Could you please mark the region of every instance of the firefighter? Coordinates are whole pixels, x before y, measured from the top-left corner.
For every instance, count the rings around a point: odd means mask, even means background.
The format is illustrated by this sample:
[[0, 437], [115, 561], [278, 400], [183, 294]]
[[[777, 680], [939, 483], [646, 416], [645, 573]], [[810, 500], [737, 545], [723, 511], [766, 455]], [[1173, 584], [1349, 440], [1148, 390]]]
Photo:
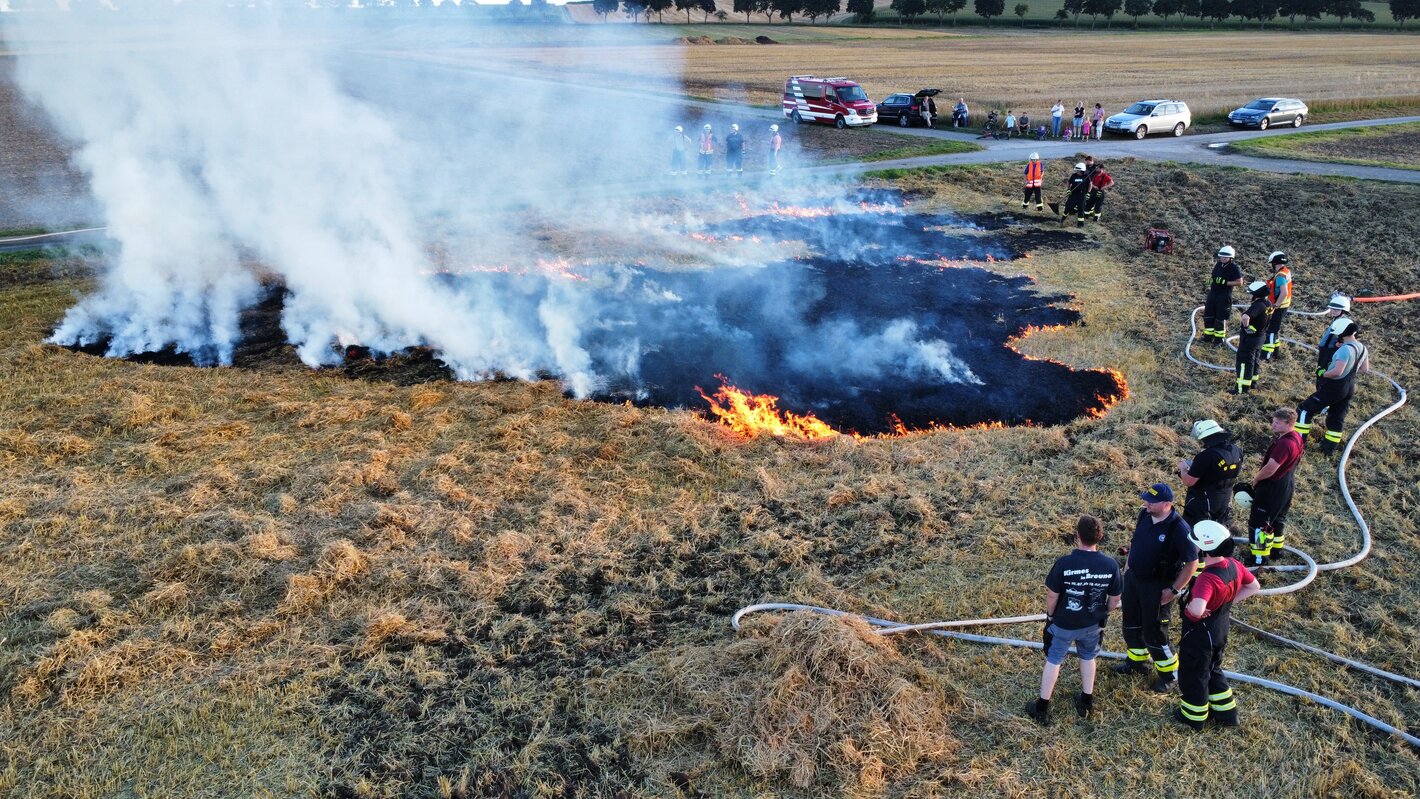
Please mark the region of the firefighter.
[[1279, 357], [1282, 340], [1280, 333], [1283, 320], [1287, 314], [1292, 302], [1293, 282], [1287, 254], [1281, 251], [1271, 253], [1268, 260], [1273, 272], [1268, 280], [1269, 288], [1268, 299], [1275, 308], [1267, 329], [1266, 340], [1262, 347], [1262, 360], [1271, 361], [1274, 356]]
[[1114, 184], [1114, 180], [1105, 169], [1102, 163], [1097, 161], [1089, 171], [1090, 181], [1090, 187], [1087, 201], [1078, 220], [1081, 224], [1086, 217], [1093, 216], [1096, 222], [1100, 221], [1105, 194]]
[[1285, 522], [1294, 494], [1294, 471], [1302, 455], [1304, 446], [1303, 437], [1293, 427], [1297, 420], [1297, 413], [1288, 407], [1273, 411], [1271, 418], [1271, 429], [1275, 437], [1263, 457], [1261, 465], [1248, 484], [1243, 484], [1249, 503], [1248, 529], [1251, 549], [1249, 565], [1255, 568], [1265, 565], [1269, 557], [1281, 552], [1285, 544]]
[[1267, 282], [1258, 280], [1250, 284], [1248, 290], [1252, 298], [1252, 303], [1242, 315], [1236, 362], [1236, 394], [1248, 393], [1257, 382], [1260, 350], [1266, 338], [1268, 326], [1274, 310], [1268, 299], [1269, 286]]
[[1304, 437], [1310, 434], [1314, 416], [1325, 411], [1327, 417], [1325, 437], [1320, 450], [1326, 455], [1334, 454], [1341, 439], [1346, 415], [1354, 393], [1356, 378], [1370, 369], [1368, 349], [1357, 338], [1360, 329], [1355, 321], [1343, 316], [1332, 321], [1327, 333], [1339, 341], [1325, 370], [1319, 370], [1315, 392], [1297, 408], [1298, 419], [1294, 429]]
[[1232, 246], [1226, 245], [1218, 250], [1211, 276], [1203, 314], [1205, 339], [1215, 345], [1223, 345], [1226, 339], [1226, 326], [1231, 313], [1232, 291], [1234, 287], [1242, 285], [1243, 276], [1239, 265], [1234, 261], [1235, 251]]
[[1032, 196], [1034, 196], [1038, 212], [1044, 209], [1041, 192], [1041, 188], [1043, 181], [1043, 166], [1038, 153], [1032, 152], [1024, 172], [1024, 196], [1022, 202], [1022, 209], [1025, 210]]
[[780, 170], [780, 152], [782, 148], [782, 140], [777, 123], [770, 126], [769, 153], [770, 175], [777, 175]]
[[1191, 460], [1179, 462], [1179, 478], [1188, 488], [1184, 505], [1183, 519], [1192, 526], [1205, 519], [1225, 523], [1231, 518], [1232, 487], [1238, 476], [1242, 459], [1241, 449], [1230, 434], [1211, 418], [1194, 423], [1191, 436], [1204, 444], [1204, 449]]
[[690, 139], [684, 132], [683, 126], [677, 125], [674, 130], [670, 172], [671, 175], [688, 175], [688, 167], [687, 163], [688, 153], [692, 143]]
[[1073, 173], [1067, 177], [1066, 182], [1069, 191], [1067, 199], [1062, 212], [1061, 221], [1062, 225], [1071, 214], [1082, 214], [1077, 226], [1083, 226], [1083, 218], [1082, 213], [1089, 186], [1088, 172], [1085, 163], [1081, 162], [1075, 165]]
[[711, 173], [713, 156], [715, 149], [715, 141], [711, 124], [706, 123], [703, 128], [699, 141], [698, 175], [707, 176]]
[[1178, 658], [1169, 646], [1168, 629], [1173, 601], [1193, 577], [1198, 558], [1197, 549], [1189, 539], [1191, 528], [1172, 507], [1173, 493], [1168, 484], [1156, 483], [1139, 494], [1146, 504], [1138, 517], [1130, 545], [1122, 552], [1127, 555], [1122, 602], [1122, 630], [1127, 649], [1127, 661], [1114, 668], [1118, 674], [1148, 673], [1147, 663], [1152, 658], [1156, 677], [1151, 690], [1166, 693], [1176, 681]]
[[1339, 336], [1331, 329], [1334, 321], [1343, 317], [1349, 318], [1351, 306], [1350, 298], [1338, 293], [1332, 295], [1327, 307], [1328, 324], [1318, 344], [1316, 376], [1320, 377], [1330, 365], [1332, 359], [1340, 343]]
[[743, 139], [738, 124], [731, 124], [731, 130], [725, 139], [726, 161], [726, 174], [743, 175]]
[[1261, 585], [1242, 563], [1231, 557], [1235, 544], [1229, 530], [1221, 524], [1204, 520], [1192, 529], [1189, 540], [1203, 553], [1204, 567], [1185, 595], [1181, 610], [1182, 633], [1179, 644], [1179, 666], [1178, 675], [1181, 698], [1173, 717], [1194, 730], [1201, 730], [1209, 717], [1228, 728], [1238, 725], [1235, 697], [1222, 668], [1223, 655], [1226, 647], [1232, 605], [1257, 593]]

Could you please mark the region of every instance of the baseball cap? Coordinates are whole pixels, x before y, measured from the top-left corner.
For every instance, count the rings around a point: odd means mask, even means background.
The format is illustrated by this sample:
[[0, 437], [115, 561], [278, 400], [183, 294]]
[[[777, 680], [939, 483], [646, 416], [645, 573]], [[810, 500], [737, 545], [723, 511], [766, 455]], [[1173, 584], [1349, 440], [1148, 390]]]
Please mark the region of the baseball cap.
[[1141, 492], [1140, 497], [1149, 502], [1171, 502], [1175, 499], [1172, 490], [1167, 484], [1161, 483], [1156, 483]]

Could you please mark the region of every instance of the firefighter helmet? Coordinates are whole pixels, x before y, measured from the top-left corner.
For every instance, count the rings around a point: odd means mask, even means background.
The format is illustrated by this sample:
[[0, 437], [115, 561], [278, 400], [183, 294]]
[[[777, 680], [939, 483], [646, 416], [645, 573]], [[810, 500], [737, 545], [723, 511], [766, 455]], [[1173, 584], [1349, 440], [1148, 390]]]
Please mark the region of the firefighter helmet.
[[776, 132], [779, 130], [779, 126], [777, 124], [773, 124], [769, 127], [772, 132]]
[[1327, 306], [1329, 310], [1334, 310], [1348, 313], [1351, 309], [1351, 299], [1345, 295], [1338, 293], [1334, 293], [1331, 298]]
[[1222, 258], [1231, 258], [1235, 256], [1235, 249], [1231, 246], [1225, 245], [1217, 251], [1217, 257]]
[[1269, 255], [1268, 262], [1275, 267], [1287, 265], [1289, 264], [1289, 258], [1285, 252], [1281, 251], [1275, 251]]
[[1248, 289], [1249, 293], [1256, 297], [1260, 297], [1266, 295], [1269, 289], [1269, 285], [1266, 281], [1258, 280], [1249, 284]]
[[1038, 152], [1032, 152], [1029, 157], [1029, 161], [1039, 161], [1040, 157]]
[[1253, 488], [1251, 484], [1244, 482], [1239, 482], [1234, 484], [1233, 488], [1234, 500], [1241, 509], [1246, 510], [1250, 510], [1253, 503]]
[[1074, 167], [1074, 171], [1086, 171], [1086, 165], [1082, 162], [1078, 162]]
[[1337, 319], [1332, 322], [1328, 329], [1328, 334], [1337, 338], [1341, 338], [1349, 335], [1353, 335], [1359, 332], [1359, 328], [1355, 321], [1349, 318], [1342, 317]]
[[678, 125], [673, 129], [678, 133], [682, 133], [684, 130], [682, 126]]
[[1231, 533], [1222, 523], [1205, 519], [1194, 524], [1188, 538], [1201, 552], [1210, 553], [1226, 541], [1231, 539]]
[[712, 130], [712, 128], [711, 124], [707, 123], [703, 126], [703, 129], [707, 131]]
[[1205, 419], [1195, 423], [1192, 428], [1192, 436], [1201, 441], [1211, 436], [1224, 432], [1220, 425], [1214, 419]]
[[731, 126], [731, 130], [734, 131], [738, 131], [739, 129], [739, 125], [737, 124], [732, 124]]

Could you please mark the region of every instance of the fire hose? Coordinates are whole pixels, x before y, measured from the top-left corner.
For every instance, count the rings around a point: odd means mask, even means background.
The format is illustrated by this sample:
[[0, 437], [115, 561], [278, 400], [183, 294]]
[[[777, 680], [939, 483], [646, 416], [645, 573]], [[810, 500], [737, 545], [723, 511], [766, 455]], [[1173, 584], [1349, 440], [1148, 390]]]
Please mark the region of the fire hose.
[[[1045, 614], [907, 624], [819, 606], [787, 603], [762, 603], [741, 608], [732, 616], [731, 627], [738, 632], [742, 618], [753, 613], [768, 611], [807, 611], [834, 616], [859, 616], [881, 635], [920, 632], [982, 644], [1044, 649], [1042, 642], [958, 632], [954, 628], [1041, 622], [1045, 620]], [[1302, 578], [1290, 584], [1261, 590], [1257, 595], [1278, 595], [1297, 591], [1313, 582], [1320, 572], [1338, 570], [1358, 563], [1369, 555], [1372, 545], [1370, 528], [1349, 492], [1346, 471], [1352, 449], [1363, 433], [1381, 419], [1402, 407], [1407, 401], [1407, 391], [1392, 378], [1377, 372], [1369, 372], [1390, 383], [1399, 395], [1397, 400], [1368, 419], [1357, 428], [1345, 445], [1338, 463], [1338, 480], [1341, 494], [1361, 533], [1361, 548], [1356, 554], [1341, 560], [1319, 564], [1308, 554], [1291, 546], [1283, 548], [1303, 561], [1302, 565], [1266, 566], [1266, 570], [1280, 572], [1304, 572]], [[1343, 713], [1380, 731], [1397, 737], [1420, 749], [1420, 738], [1349, 705], [1292, 685], [1245, 673], [1224, 671], [1229, 680], [1261, 687], [1303, 699]], [[1338, 664], [1412, 688], [1420, 688], [1420, 681], [1268, 632], [1234, 618], [1233, 624], [1269, 641], [1301, 650]], [[1208, 369], [1230, 371], [1229, 367], [1208, 363], [1192, 356], [1191, 345], [1197, 335], [1197, 318], [1202, 306], [1193, 310], [1190, 318], [1191, 332], [1183, 353], [1189, 361]], [[1124, 653], [1101, 651], [1098, 656], [1123, 660]], [[1420, 297], [1416, 294], [1382, 298], [1367, 298], [1371, 301]], [[1322, 316], [1325, 312], [1292, 311], [1299, 316]], [[1309, 344], [1286, 338], [1287, 342], [1315, 351]]]

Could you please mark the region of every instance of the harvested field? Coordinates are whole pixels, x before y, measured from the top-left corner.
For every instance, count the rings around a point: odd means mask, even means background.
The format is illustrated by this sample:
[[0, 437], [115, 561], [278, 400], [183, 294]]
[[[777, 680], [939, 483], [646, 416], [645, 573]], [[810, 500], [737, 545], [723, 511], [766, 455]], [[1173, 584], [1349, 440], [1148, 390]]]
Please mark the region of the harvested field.
[[[1354, 101], [1388, 97], [1420, 97], [1420, 50], [1411, 36], [1288, 32], [1244, 33], [1191, 32], [1142, 34], [1063, 31], [991, 34], [966, 37], [925, 33], [915, 38], [877, 38], [753, 48], [710, 47], [617, 46], [604, 48], [598, 77], [628, 87], [683, 63], [686, 91], [694, 95], [778, 105], [785, 77], [792, 74], [846, 75], [860, 81], [875, 100], [893, 92], [933, 86], [944, 89], [943, 111], [953, 97], [964, 94], [975, 110], [995, 105], [1029, 111], [1034, 118], [1047, 113], [1055, 98], [1100, 102], [1113, 111], [1144, 97], [1169, 96], [1187, 100], [1196, 116], [1227, 111], [1254, 97], [1274, 95]], [[528, 47], [509, 54], [532, 71], [557, 66], [570, 56], [557, 48]], [[1090, 69], [1065, 72], [1047, 66], [1088, 52], [1105, 54]], [[1298, 70], [1296, 53], [1306, 53], [1306, 69]]]
[[1420, 169], [1420, 123], [1379, 128], [1350, 128], [1341, 130], [1310, 132], [1254, 139], [1231, 144], [1234, 149], [1254, 155], [1305, 160], [1410, 169]]
[[[1389, 295], [1420, 287], [1420, 269], [1406, 256], [1420, 232], [1418, 188], [1124, 162], [1111, 165], [1119, 184], [1090, 250], [1037, 250], [1029, 265], [1044, 291], [1074, 294], [1084, 325], [1037, 333], [1019, 344], [1030, 355], [1125, 372], [1133, 395], [1102, 418], [1052, 427], [948, 431], [871, 441], [740, 440], [694, 414], [571, 401], [552, 383], [389, 385], [274, 363], [262, 370], [177, 368], [103, 360], [38, 343], [88, 279], [66, 263], [0, 254], [0, 623], [0, 793], [16, 796], [247, 795], [374, 797], [808, 796], [1209, 796], [1217, 778], [1183, 764], [1215, 761], [1222, 746], [1239, 797], [1410, 796], [1420, 792], [1420, 755], [1326, 710], [1256, 689], [1239, 689], [1243, 734], [1184, 735], [1164, 718], [1175, 702], [1111, 674], [1100, 678], [1098, 720], [1041, 732], [1019, 712], [1039, 680], [1039, 654], [937, 640], [872, 638], [854, 622], [758, 617], [737, 637], [727, 616], [751, 601], [803, 601], [911, 620], [1034, 613], [1059, 532], [1086, 510], [1102, 517], [1116, 546], [1137, 510], [1136, 487], [1171, 475], [1193, 419], [1214, 415], [1239, 433], [1251, 465], [1265, 440], [1267, 410], [1297, 401], [1308, 388], [1307, 356], [1291, 356], [1264, 371], [1261, 390], [1242, 399], [1223, 395], [1225, 375], [1201, 373], [1177, 355], [1217, 243], [1238, 245], [1248, 274], [1277, 246], [1293, 254], [1300, 307], [1318, 307], [1334, 287]], [[1353, 453], [1352, 487], [1376, 534], [1376, 555], [1296, 596], [1251, 601], [1240, 618], [1411, 676], [1420, 672], [1413, 584], [1418, 563], [1415, 411], [1408, 407], [1372, 431]], [[1417, 732], [1420, 697], [1238, 633], [1229, 664], [1340, 698]], [[1325, 461], [1308, 453], [1288, 539], [1327, 560], [1352, 552], [1357, 542]], [[1016, 202], [1016, 167], [916, 171], [898, 181], [919, 206], [1002, 213]], [[1414, 388], [1420, 377], [1405, 331], [1420, 323], [1414, 303], [1365, 307], [1358, 313], [1378, 367]], [[1181, 245], [1175, 258], [1141, 252], [1144, 227], [1170, 226]], [[1352, 413], [1358, 421], [1390, 401], [1388, 389], [1365, 380]], [[1066, 162], [1047, 163], [1047, 195], [1054, 200]], [[1310, 340], [1316, 324], [1295, 320], [1291, 330]], [[1074, 691], [1073, 661], [1056, 696]]]

